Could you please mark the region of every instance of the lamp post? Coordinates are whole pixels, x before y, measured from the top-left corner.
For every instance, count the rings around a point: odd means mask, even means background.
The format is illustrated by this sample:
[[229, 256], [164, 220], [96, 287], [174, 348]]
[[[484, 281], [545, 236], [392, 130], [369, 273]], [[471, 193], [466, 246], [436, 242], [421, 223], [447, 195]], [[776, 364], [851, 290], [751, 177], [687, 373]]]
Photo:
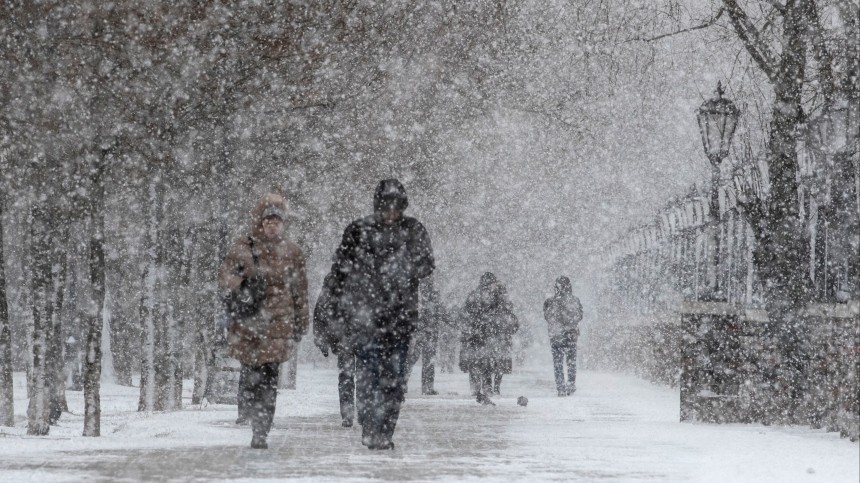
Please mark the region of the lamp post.
[[711, 164], [711, 188], [709, 208], [709, 262], [708, 291], [705, 297], [711, 300], [720, 300], [724, 299], [719, 283], [720, 239], [719, 234], [720, 213], [719, 193], [721, 174], [720, 164], [728, 155], [731, 142], [739, 116], [739, 110], [732, 101], [723, 97], [724, 91], [720, 82], [718, 81], [715, 98], [705, 101], [700, 107], [697, 114], [697, 119], [705, 152]]

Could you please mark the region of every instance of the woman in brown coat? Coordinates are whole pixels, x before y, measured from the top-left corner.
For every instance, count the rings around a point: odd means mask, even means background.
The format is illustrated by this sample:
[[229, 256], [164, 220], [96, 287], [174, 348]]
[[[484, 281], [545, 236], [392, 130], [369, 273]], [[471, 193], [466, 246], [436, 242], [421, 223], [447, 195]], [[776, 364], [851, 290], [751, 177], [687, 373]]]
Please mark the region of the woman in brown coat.
[[293, 356], [301, 338], [307, 331], [309, 317], [305, 258], [300, 248], [285, 236], [286, 203], [282, 195], [268, 194], [259, 200], [251, 215], [251, 232], [237, 240], [224, 259], [219, 272], [219, 285], [226, 294], [249, 285], [262, 290], [262, 309], [252, 317], [232, 317], [228, 330], [228, 340], [230, 355], [242, 363], [239, 393], [240, 421], [244, 418], [251, 419], [253, 433], [251, 448], [267, 449], [266, 438], [272, 424], [275, 407], [279, 364]]

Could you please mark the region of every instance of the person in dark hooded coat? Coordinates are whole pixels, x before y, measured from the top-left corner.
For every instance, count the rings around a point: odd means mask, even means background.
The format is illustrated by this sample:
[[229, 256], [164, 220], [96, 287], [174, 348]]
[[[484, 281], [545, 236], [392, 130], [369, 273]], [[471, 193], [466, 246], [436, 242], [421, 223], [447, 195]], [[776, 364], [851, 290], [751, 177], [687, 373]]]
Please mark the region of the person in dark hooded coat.
[[392, 438], [405, 393], [408, 374], [407, 356], [418, 313], [418, 283], [432, 274], [435, 266], [429, 235], [419, 220], [402, 215], [408, 204], [405, 188], [397, 179], [388, 179], [380, 182], [374, 194], [374, 214], [353, 222], [345, 230], [332, 267], [334, 304], [347, 321], [352, 346], [356, 357], [356, 399], [358, 420], [362, 427], [362, 443], [370, 449], [393, 449]]
[[[544, 302], [544, 317], [547, 322], [553, 359], [554, 373], [558, 396], [568, 396], [576, 390], [576, 352], [579, 333], [579, 324], [583, 315], [581, 303], [578, 298], [573, 295], [571, 283], [568, 277], [562, 276], [555, 281], [555, 295]], [[567, 382], [565, 382], [564, 366], [567, 365]]]
[[513, 303], [509, 300], [506, 287], [499, 283], [500, 298], [504, 308], [500, 311], [496, 335], [499, 340], [498, 344], [493, 373], [493, 381], [492, 390], [494, 395], [500, 395], [500, 387], [503, 375], [512, 373], [513, 363], [513, 336], [519, 329], [519, 323], [517, 318], [514, 314]]
[[330, 352], [337, 356], [339, 401], [343, 427], [352, 427], [355, 413], [355, 355], [351, 344], [347, 325], [342, 314], [338, 313], [332, 292], [334, 288], [335, 276], [330, 272], [324, 279], [323, 285], [314, 310], [313, 321], [314, 342], [326, 358]]
[[[492, 404], [488, 396], [497, 392], [501, 379], [501, 374], [511, 372], [510, 345], [511, 337], [518, 327], [518, 321], [512, 310], [513, 306], [506, 296], [506, 291], [492, 272], [486, 272], [481, 278], [479, 287], [468, 295], [463, 310], [464, 324], [461, 339], [462, 344], [460, 366], [462, 370], [469, 373], [471, 388], [479, 403]], [[493, 375], [497, 376], [495, 385]]]

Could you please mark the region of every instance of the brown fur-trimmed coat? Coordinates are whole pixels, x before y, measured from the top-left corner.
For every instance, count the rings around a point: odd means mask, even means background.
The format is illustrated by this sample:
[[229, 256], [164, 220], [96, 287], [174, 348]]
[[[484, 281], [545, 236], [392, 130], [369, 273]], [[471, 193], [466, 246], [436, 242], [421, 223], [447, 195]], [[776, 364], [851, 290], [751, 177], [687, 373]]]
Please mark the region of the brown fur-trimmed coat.
[[257, 254], [259, 270], [265, 281], [265, 295], [261, 315], [268, 324], [261, 335], [245, 330], [241, 324], [230, 323], [228, 338], [230, 355], [246, 365], [258, 366], [267, 363], [278, 363], [286, 361], [295, 353], [297, 342], [307, 331], [309, 323], [308, 294], [305, 257], [299, 246], [284, 235], [274, 240], [267, 239], [262, 229], [262, 215], [266, 208], [275, 206], [286, 212], [286, 203], [282, 196], [269, 194], [259, 200], [251, 214], [252, 226], [249, 234], [238, 239], [227, 254], [219, 271], [219, 286], [226, 291], [238, 288], [243, 279], [255, 276], [255, 267], [248, 240], [249, 236], [253, 238], [254, 250]]

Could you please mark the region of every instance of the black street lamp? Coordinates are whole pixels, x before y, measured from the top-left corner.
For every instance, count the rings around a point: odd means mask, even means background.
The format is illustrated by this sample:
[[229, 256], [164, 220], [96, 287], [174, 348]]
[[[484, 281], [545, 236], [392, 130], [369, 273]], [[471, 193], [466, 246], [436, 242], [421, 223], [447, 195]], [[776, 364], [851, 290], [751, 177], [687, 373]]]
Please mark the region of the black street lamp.
[[697, 114], [697, 119], [705, 152], [711, 164], [712, 177], [709, 209], [710, 225], [709, 235], [710, 241], [709, 245], [710, 257], [709, 292], [706, 296], [712, 300], [720, 300], [724, 299], [719, 286], [719, 270], [720, 252], [719, 227], [720, 217], [719, 194], [721, 171], [720, 167], [723, 160], [728, 156], [732, 138], [736, 128], [740, 112], [733, 102], [723, 97], [724, 91], [720, 82], [718, 81], [715, 98], [705, 101], [700, 107]]

